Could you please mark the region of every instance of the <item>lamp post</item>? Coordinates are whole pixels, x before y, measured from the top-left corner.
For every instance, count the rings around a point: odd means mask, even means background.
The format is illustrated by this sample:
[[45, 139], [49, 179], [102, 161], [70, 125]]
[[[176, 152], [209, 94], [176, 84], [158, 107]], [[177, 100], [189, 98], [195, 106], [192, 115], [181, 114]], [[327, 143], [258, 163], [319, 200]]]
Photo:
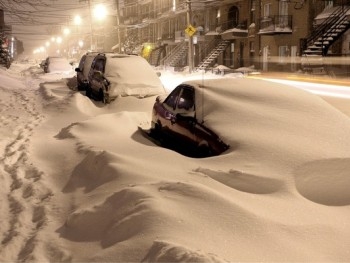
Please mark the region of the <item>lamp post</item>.
[[117, 29], [118, 45], [118, 53], [121, 53], [121, 46], [120, 31], [120, 20], [119, 5], [119, 0], [117, 0], [116, 3], [117, 13], [116, 17], [117, 21]]
[[92, 13], [91, 4], [91, 0], [88, 1], [89, 7], [90, 23], [90, 48], [92, 52], [93, 49], [93, 34], [92, 19]]
[[[190, 33], [188, 34], [189, 38], [188, 57], [189, 73], [192, 73], [193, 71], [194, 57], [193, 56], [193, 37], [192, 33]], [[191, 0], [188, 0], [187, 3], [188, 6], [187, 11], [187, 21], [188, 27], [192, 27], [191, 22], [192, 13], [191, 4]]]
[[63, 32], [66, 38], [66, 47], [67, 59], [69, 56], [69, 36], [70, 32], [69, 28], [64, 28]]

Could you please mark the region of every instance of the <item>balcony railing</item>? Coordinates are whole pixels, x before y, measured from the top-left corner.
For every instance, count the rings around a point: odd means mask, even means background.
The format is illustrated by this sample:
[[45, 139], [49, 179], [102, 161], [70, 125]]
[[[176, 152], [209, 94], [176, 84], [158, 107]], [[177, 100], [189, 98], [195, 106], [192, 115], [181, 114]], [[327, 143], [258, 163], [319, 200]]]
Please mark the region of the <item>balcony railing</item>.
[[261, 18], [260, 21], [260, 27], [259, 34], [275, 34], [292, 33], [292, 16], [290, 15], [277, 15], [273, 16], [270, 16]]

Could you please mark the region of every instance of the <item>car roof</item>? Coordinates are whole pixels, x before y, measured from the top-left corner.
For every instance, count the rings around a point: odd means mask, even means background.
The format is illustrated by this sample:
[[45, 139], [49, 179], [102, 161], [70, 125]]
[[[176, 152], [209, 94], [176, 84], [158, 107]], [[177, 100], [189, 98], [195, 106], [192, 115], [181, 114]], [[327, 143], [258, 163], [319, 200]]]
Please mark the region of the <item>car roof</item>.
[[94, 51], [90, 51], [86, 53], [85, 52], [84, 56], [95, 56], [101, 52]]
[[106, 65], [104, 75], [111, 83], [112, 86], [116, 88], [124, 95], [133, 95], [135, 92], [141, 96], [143, 92], [148, 95], [164, 94], [164, 88], [162, 83], [152, 66], [148, 62], [147, 60], [140, 56], [125, 54], [111, 53], [102, 55], [106, 57]]
[[97, 56], [103, 56], [107, 58], [122, 58], [134, 56], [138, 56], [137, 55], [127, 54], [123, 54], [110, 52], [107, 52], [103, 53], [98, 53]]

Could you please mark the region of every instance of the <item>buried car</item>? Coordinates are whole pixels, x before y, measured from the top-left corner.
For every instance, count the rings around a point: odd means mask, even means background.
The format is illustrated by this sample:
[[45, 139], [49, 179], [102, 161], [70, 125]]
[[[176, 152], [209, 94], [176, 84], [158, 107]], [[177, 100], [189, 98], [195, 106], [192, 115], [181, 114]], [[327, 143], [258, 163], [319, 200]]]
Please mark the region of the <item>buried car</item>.
[[157, 74], [148, 62], [143, 58], [139, 56], [133, 55], [110, 53], [101, 53], [96, 56], [93, 61], [91, 67], [88, 77], [88, 85], [86, 89], [86, 95], [89, 97], [94, 97], [105, 103], [109, 103], [112, 100], [120, 96], [133, 96], [141, 98], [151, 96], [163, 94], [165, 93], [164, 87]]
[[58, 56], [60, 57], [48, 56], [45, 61], [44, 63], [43, 61], [41, 67], [43, 68], [45, 73], [69, 73], [73, 70], [72, 66], [69, 62], [67, 58]]
[[[223, 142], [210, 126], [206, 125], [204, 103], [210, 104], [210, 93], [204, 92], [210, 87], [203, 85], [202, 81], [190, 81], [178, 85], [165, 99], [165, 96], [158, 96], [153, 107], [153, 111], [150, 134], [155, 138], [165, 139], [178, 148], [184, 148], [192, 155], [200, 157], [214, 156], [222, 153], [228, 149], [230, 146]], [[210, 80], [205, 83], [211, 84]]]

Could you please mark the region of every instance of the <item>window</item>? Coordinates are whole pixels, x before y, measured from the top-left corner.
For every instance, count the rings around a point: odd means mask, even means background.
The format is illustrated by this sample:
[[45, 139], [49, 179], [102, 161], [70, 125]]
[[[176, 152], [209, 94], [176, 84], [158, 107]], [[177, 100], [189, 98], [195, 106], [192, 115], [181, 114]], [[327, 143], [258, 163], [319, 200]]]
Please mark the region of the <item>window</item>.
[[182, 90], [181, 94], [179, 98], [178, 105], [177, 104], [178, 109], [193, 110], [194, 104], [194, 97], [193, 90], [189, 88], [184, 87]]
[[269, 17], [271, 12], [271, 3], [266, 3], [268, 4], [264, 4], [264, 17]]
[[325, 1], [325, 8], [329, 8], [333, 7], [333, 0], [329, 0]]
[[284, 1], [280, 1], [279, 4], [279, 15], [282, 16], [288, 15], [288, 3]]
[[169, 95], [167, 99], [164, 103], [172, 109], [175, 109], [178, 96], [179, 96], [181, 89], [182, 88], [176, 88], [176, 89], [172, 91], [170, 95]]

